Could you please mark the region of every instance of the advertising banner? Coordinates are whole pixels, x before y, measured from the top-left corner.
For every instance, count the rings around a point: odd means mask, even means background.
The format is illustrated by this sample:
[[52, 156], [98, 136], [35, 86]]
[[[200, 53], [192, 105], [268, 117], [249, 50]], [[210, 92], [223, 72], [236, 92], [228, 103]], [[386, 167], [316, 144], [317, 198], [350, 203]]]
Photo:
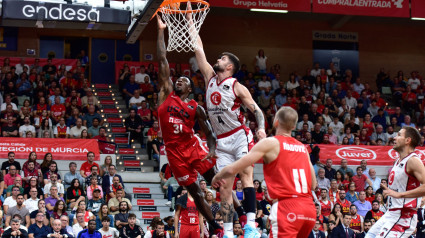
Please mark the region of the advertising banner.
[[248, 9], [255, 8], [264, 9], [285, 10], [292, 11], [307, 12], [311, 12], [311, 5], [310, 0], [210, 0], [209, 2], [212, 7], [218, 7], [239, 8]]
[[352, 15], [376, 16], [389, 17], [410, 17], [409, 0], [313, 0], [313, 12], [318, 13], [328, 13], [333, 14]]
[[[366, 160], [368, 165], [383, 166], [391, 166], [394, 164], [395, 160], [399, 158], [399, 154], [394, 150], [392, 146], [361, 146], [349, 145], [345, 146], [329, 145], [322, 145], [317, 145], [320, 149], [320, 159], [323, 163], [326, 159], [331, 158], [334, 164], [340, 165], [342, 159], [347, 159], [349, 165], [360, 164], [360, 160]], [[425, 147], [417, 147], [415, 152], [424, 163], [425, 161]]]
[[423, 0], [411, 0], [411, 17], [414, 18], [425, 18], [425, 1]]
[[100, 161], [99, 148], [97, 140], [91, 139], [70, 139], [36, 138], [24, 138], [2, 137], [0, 144], [0, 158], [7, 158], [9, 152], [14, 152], [17, 159], [27, 159], [30, 152], [35, 152], [40, 155], [41, 159], [46, 153], [52, 153], [54, 160], [70, 160], [68, 161], [76, 160], [83, 161], [87, 160], [87, 152], [94, 152], [96, 161]]
[[[120, 70], [124, 68], [126, 64], [130, 69], [131, 74], [136, 74], [140, 72], [140, 66], [144, 65], [147, 69], [149, 64], [153, 64], [155, 68], [155, 69], [158, 73], [158, 63], [156, 62], [147, 62], [127, 61], [115, 61], [115, 73], [116, 79], [115, 83], [118, 84], [118, 80], [120, 75]], [[183, 73], [183, 75], [190, 77], [191, 72], [190, 69], [190, 65], [188, 64], [181, 64], [181, 69]], [[170, 71], [171, 75], [175, 71], [176, 63], [169, 63]]]

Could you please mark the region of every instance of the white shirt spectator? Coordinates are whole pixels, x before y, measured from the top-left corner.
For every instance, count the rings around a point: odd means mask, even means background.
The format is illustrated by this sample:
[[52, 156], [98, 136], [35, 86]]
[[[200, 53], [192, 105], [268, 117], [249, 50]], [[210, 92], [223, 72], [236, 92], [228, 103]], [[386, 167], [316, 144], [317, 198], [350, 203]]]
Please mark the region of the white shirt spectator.
[[[1, 106], [0, 110], [3, 111], [7, 110], [6, 109], [7, 104], [6, 103], [2, 103]], [[18, 109], [16, 104], [12, 102], [10, 104], [12, 105], [12, 109], [15, 111], [19, 110]]]
[[30, 213], [38, 209], [38, 201], [41, 199], [37, 198], [35, 200], [30, 197], [28, 199], [24, 201], [23, 205], [28, 209]]
[[257, 65], [260, 69], [261, 70], [267, 70], [267, 64], [266, 66], [267, 58], [266, 56], [262, 57], [259, 57], [257, 54], [256, 59], [256, 67]]
[[[379, 177], [375, 177], [375, 179], [369, 178], [372, 182], [373, 193], [374, 191], [375, 193], [377, 189], [378, 190], [380, 187], [381, 179]], [[369, 184], [366, 183], [365, 186], [365, 190], [368, 186], [369, 188]]]
[[119, 233], [117, 229], [112, 227], [111, 228], [110, 226], [108, 231], [103, 231], [103, 230], [101, 227], [98, 231], [101, 233], [102, 237], [114, 238], [118, 238], [119, 237]]
[[272, 86], [270, 81], [262, 81], [258, 82], [258, 87], [261, 88], [271, 88], [271, 86]]
[[138, 72], [135, 76], [135, 79], [136, 83], [141, 84], [145, 82], [145, 77], [147, 76], [149, 79], [149, 84], [150, 82], [150, 78], [148, 74], [144, 73], [145, 74], [139, 73]]
[[[19, 63], [15, 65], [16, 70], [15, 71], [16, 74], [19, 75], [23, 72], [23, 68], [26, 66], [29, 71], [30, 67], [26, 64], [23, 65], [23, 66]], [[28, 70], [27, 72], [29, 72]]]
[[[79, 223], [74, 224], [72, 227], [74, 235], [75, 234], [77, 234], [84, 229], [84, 228], [79, 225]], [[87, 228], [87, 223], [86, 226]]]
[[363, 84], [361, 82], [358, 86], [355, 82], [353, 85], [354, 87], [354, 92], [355, 90], [358, 94], [362, 94], [361, 93], [365, 88]]
[[[52, 185], [52, 183], [49, 183], [45, 185], [44, 188], [44, 194], [50, 196], [49, 192]], [[64, 194], [64, 188], [63, 184], [59, 183], [56, 183], [57, 188], [58, 190], [58, 194]]]
[[312, 69], [310, 73], [311, 75], [311, 76], [315, 77], [319, 75], [320, 75], [321, 69]]
[[22, 137], [26, 137], [26, 132], [31, 131], [33, 134], [35, 138], [35, 132], [36, 134], [35, 127], [31, 125], [25, 125], [25, 124], [19, 127], [19, 133], [22, 133]]
[[398, 133], [394, 132], [391, 134], [387, 132], [385, 133], [388, 139], [389, 140], [394, 138], [398, 135], [396, 134]]
[[293, 89], [298, 87], [299, 85], [298, 81], [295, 81], [295, 83], [291, 83], [291, 81], [288, 81], [286, 84], [286, 89], [289, 91]]
[[353, 97], [347, 98], [349, 97], [345, 97], [346, 103], [350, 108], [354, 108], [357, 107], [357, 100]]
[[[303, 124], [306, 122], [302, 121], [300, 122], [298, 122], [297, 124], [297, 128], [298, 132], [300, 130], [302, 130], [303, 126]], [[310, 121], [309, 121], [305, 123], [309, 124], [308, 125], [308, 130], [311, 131], [314, 129], [314, 126], [312, 122]]]
[[9, 197], [7, 197], [4, 201], [3, 205], [8, 205], [9, 207], [10, 208], [16, 206], [17, 204], [16, 200], [12, 198], [14, 197], [11, 196]]
[[138, 104], [142, 102], [142, 101], [146, 101], [146, 100], [143, 96], [139, 96], [139, 98], [135, 98], [134, 95], [131, 99], [130, 97], [129, 104]]
[[87, 130], [87, 127], [83, 126], [82, 125], [79, 129], [77, 126], [75, 126], [71, 128], [70, 131], [70, 135], [75, 137], [79, 137], [81, 136], [81, 132], [84, 130]]
[[334, 133], [337, 135], [341, 135], [341, 132], [344, 127], [344, 126], [339, 120], [337, 124], [336, 125], [334, 121], [332, 121], [329, 125], [330, 128], [331, 126], [333, 130], [333, 134]]
[[421, 83], [419, 79], [417, 78], [410, 78], [408, 81], [408, 85], [410, 85], [412, 90], [417, 90], [418, 86], [420, 86]]
[[[55, 125], [54, 131], [54, 135], [58, 135], [58, 129], [56, 128], [60, 127], [59, 123], [56, 127]], [[66, 130], [66, 134], [69, 135], [70, 133], [69, 127], [67, 127]], [[63, 126], [66, 127], [66, 125]]]
[[272, 90], [276, 90], [280, 88], [279, 81], [275, 79], [274, 78], [271, 82], [272, 86]]

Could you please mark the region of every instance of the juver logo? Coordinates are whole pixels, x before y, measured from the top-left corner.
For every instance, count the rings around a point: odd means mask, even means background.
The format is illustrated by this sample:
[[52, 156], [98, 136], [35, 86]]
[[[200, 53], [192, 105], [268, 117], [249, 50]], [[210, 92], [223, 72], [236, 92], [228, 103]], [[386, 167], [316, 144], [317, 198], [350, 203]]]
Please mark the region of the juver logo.
[[347, 146], [349, 147], [344, 147], [339, 149], [335, 152], [338, 157], [342, 159], [352, 160], [356, 161], [367, 160], [375, 160], [377, 156], [375, 152], [373, 150], [365, 148], [352, 146]]

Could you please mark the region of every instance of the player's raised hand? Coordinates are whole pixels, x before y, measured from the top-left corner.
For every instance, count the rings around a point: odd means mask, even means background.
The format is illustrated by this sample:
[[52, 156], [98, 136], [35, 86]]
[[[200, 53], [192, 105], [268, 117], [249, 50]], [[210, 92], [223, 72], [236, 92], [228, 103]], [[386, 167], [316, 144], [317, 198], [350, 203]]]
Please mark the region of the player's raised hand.
[[188, 21], [192, 21], [192, 10], [191, 12], [192, 8], [190, 0], [189, 2], [188, 0], [186, 8], [187, 12], [186, 14], [186, 18]]
[[215, 175], [211, 183], [211, 184], [214, 188], [218, 188], [226, 183], [224, 179], [222, 177], [221, 179], [220, 173], [216, 175]]
[[156, 18], [157, 16], [158, 28], [159, 29], [165, 29], [166, 28], [166, 24], [162, 21], [160, 16], [157, 14]]
[[266, 138], [267, 135], [266, 134], [264, 129], [258, 129], [256, 133], [257, 134], [257, 138], [260, 140]]
[[215, 151], [216, 150], [210, 150], [208, 154], [201, 160], [202, 162], [209, 159], [217, 158]]
[[401, 198], [400, 193], [397, 192], [388, 188], [387, 186], [383, 185], [381, 185], [381, 187], [383, 190], [383, 194], [384, 198], [388, 197], [389, 196], [395, 198]]

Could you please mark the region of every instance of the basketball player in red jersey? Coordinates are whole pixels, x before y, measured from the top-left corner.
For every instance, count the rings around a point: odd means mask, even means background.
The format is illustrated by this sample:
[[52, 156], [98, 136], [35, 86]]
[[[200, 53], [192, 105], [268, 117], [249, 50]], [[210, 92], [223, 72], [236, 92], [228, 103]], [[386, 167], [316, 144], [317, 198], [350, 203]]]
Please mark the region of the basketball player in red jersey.
[[[176, 207], [174, 221], [175, 233], [174, 238], [195, 238], [204, 237], [200, 230], [204, 231], [202, 219], [203, 220], [202, 215], [198, 212], [192, 196], [188, 192], [177, 199], [176, 203]], [[179, 225], [179, 221], [181, 225], [178, 230]]]
[[[231, 76], [239, 71], [240, 65], [239, 59], [233, 53], [225, 52], [220, 55], [215, 65], [211, 66], [206, 59], [201, 39], [197, 35], [197, 46], [195, 49], [195, 54], [199, 68], [204, 78], [206, 87], [206, 100], [208, 115], [215, 133], [217, 134], [217, 162], [216, 166], [219, 171], [226, 166], [233, 163], [246, 155], [253, 144], [252, 135], [244, 125], [243, 120], [243, 115], [240, 109], [242, 104], [255, 115], [256, 121], [258, 126], [257, 135], [259, 140], [266, 138], [264, 116], [261, 110], [253, 99], [248, 89], [243, 85], [238, 83], [237, 79]], [[256, 194], [253, 183], [253, 166], [244, 168], [239, 175], [242, 181], [244, 197], [244, 208], [246, 212], [247, 222], [244, 228], [246, 238], [256, 237], [261, 237], [255, 228], [256, 210]], [[221, 206], [220, 211], [224, 221], [224, 228], [225, 236], [229, 237], [233, 237], [233, 212], [235, 209], [232, 188], [234, 177], [228, 177], [226, 182], [220, 189]], [[191, 23], [191, 12], [187, 16], [190, 25]], [[242, 212], [236, 210], [239, 214]]]
[[287, 238], [292, 238], [296, 237], [303, 238], [308, 236], [315, 224], [316, 219], [315, 206], [313, 202], [312, 191], [317, 184], [314, 170], [310, 161], [308, 153], [304, 145], [291, 136], [291, 131], [295, 129], [298, 119], [297, 112], [293, 109], [289, 107], [282, 107], [277, 111], [273, 125], [276, 129], [276, 136], [264, 139], [257, 143], [248, 154], [236, 162], [227, 166], [216, 175], [213, 180], [213, 187], [221, 186], [226, 183], [227, 178], [232, 177], [239, 172], [255, 163], [262, 158], [264, 163], [264, 175], [267, 185], [270, 198], [276, 200], [272, 206], [269, 218], [271, 222], [271, 230], [270, 237]]
[[372, 227], [367, 234], [365, 238], [382, 237], [408, 237], [415, 231], [417, 220], [417, 208], [419, 208], [421, 201], [421, 197], [425, 195], [425, 168], [418, 155], [414, 152], [416, 147], [420, 145], [421, 139], [419, 131], [412, 127], [403, 127], [394, 139], [395, 141], [393, 149], [398, 152], [400, 156], [394, 164], [389, 176], [388, 183], [388, 187], [381, 185], [383, 188], [383, 195], [388, 197], [387, 203], [388, 205], [388, 210]]
[[[158, 45], [159, 69], [158, 77], [160, 88], [158, 114], [163, 140], [165, 144], [169, 165], [176, 179], [181, 186], [185, 186], [193, 198], [195, 204], [201, 214], [206, 218], [213, 230], [222, 229], [215, 221], [208, 203], [204, 200], [203, 193], [196, 182], [198, 171], [206, 180], [211, 181], [215, 173], [213, 168], [215, 164], [216, 137], [208, 121], [204, 109], [188, 97], [191, 92], [191, 81], [186, 77], [181, 77], [177, 79], [174, 85], [170, 78], [170, 71], [168, 62], [166, 58], [166, 49], [164, 39], [164, 31], [166, 26], [157, 16], [158, 24]], [[201, 140], [194, 133], [193, 128], [196, 119], [207, 138], [207, 143], [209, 150], [203, 147]]]

